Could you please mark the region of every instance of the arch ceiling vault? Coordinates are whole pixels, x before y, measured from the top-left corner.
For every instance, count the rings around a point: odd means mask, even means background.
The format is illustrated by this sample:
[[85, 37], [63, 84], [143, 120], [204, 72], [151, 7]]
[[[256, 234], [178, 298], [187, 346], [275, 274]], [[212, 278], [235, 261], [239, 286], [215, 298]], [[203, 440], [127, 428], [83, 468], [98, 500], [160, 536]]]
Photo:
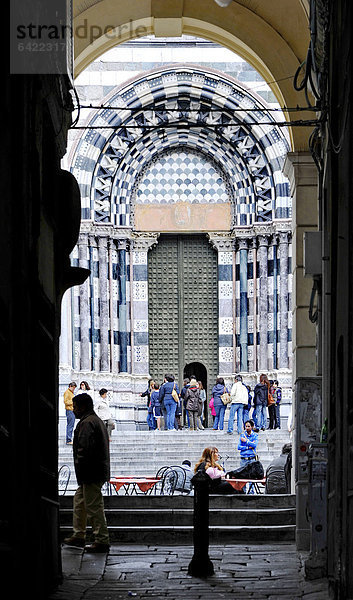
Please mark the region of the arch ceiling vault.
[[[159, 37], [176, 37], [184, 34], [197, 36], [217, 42], [231, 49], [251, 64], [261, 74], [273, 91], [281, 105], [287, 107], [306, 106], [303, 92], [296, 92], [293, 86], [293, 77], [299, 65], [305, 60], [309, 42], [309, 32], [306, 3], [301, 0], [235, 0], [226, 8], [221, 8], [212, 0], [111, 0], [74, 0], [73, 7], [74, 18], [75, 76], [79, 73], [104, 52], [122, 42], [145, 35], [153, 34]], [[292, 150], [299, 151], [307, 149], [307, 142], [310, 132], [307, 127], [296, 127], [290, 130]], [[291, 120], [309, 118], [311, 114], [303, 112], [290, 112]]]

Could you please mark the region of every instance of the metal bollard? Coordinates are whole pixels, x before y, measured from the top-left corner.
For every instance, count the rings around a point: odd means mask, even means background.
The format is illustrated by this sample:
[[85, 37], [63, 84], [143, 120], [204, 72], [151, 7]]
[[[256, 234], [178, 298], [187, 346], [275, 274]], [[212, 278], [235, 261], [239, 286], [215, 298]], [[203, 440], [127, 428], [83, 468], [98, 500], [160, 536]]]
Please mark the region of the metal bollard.
[[194, 554], [192, 559], [188, 567], [188, 574], [197, 577], [206, 577], [214, 574], [214, 568], [208, 554], [209, 548], [209, 476], [205, 473], [201, 471], [195, 474], [191, 481], [194, 486], [194, 502], [193, 525], [193, 532]]

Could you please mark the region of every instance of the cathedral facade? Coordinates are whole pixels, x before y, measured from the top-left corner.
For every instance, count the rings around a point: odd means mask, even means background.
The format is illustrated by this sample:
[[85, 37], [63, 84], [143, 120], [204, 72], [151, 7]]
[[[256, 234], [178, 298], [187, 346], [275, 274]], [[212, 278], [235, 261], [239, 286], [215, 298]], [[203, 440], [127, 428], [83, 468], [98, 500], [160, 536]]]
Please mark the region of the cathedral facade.
[[284, 391], [284, 410], [287, 415], [291, 398], [291, 201], [288, 180], [283, 172], [284, 161], [289, 148], [288, 141], [273, 113], [262, 98], [234, 79], [214, 69], [187, 65], [175, 65], [152, 70], [110, 91], [101, 107], [91, 111], [69, 154], [69, 168], [80, 185], [82, 218], [79, 240], [72, 254], [72, 265], [90, 269], [90, 277], [81, 285], [67, 292], [63, 302], [60, 354], [60, 382], [62, 391], [70, 380], [88, 380], [95, 392], [104, 386], [109, 390], [113, 414], [120, 428], [146, 428], [145, 401], [138, 396], [147, 386], [149, 377], [162, 382], [166, 372], [172, 372], [180, 385], [185, 376], [196, 374], [209, 394], [219, 374], [230, 384], [235, 373], [241, 372], [252, 389], [263, 371], [272, 379], [278, 379]]

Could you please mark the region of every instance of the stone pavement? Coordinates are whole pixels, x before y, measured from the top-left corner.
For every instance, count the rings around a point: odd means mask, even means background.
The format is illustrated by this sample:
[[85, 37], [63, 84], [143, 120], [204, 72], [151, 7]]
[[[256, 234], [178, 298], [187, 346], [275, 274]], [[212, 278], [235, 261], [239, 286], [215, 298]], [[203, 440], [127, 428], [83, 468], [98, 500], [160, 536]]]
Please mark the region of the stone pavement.
[[204, 580], [187, 575], [188, 566], [193, 554], [193, 546], [166, 546], [112, 545], [108, 554], [95, 555], [84, 553], [80, 550], [63, 546], [62, 556], [64, 579], [57, 591], [50, 596], [50, 600], [119, 600], [133, 598], [139, 599], [196, 600], [214, 600], [232, 598], [239, 600], [251, 599], [260, 600], [328, 600], [327, 580], [305, 581], [303, 573], [303, 562], [306, 556], [297, 554], [294, 543], [252, 544], [244, 544], [221, 546], [210, 546], [209, 553], [216, 574]]

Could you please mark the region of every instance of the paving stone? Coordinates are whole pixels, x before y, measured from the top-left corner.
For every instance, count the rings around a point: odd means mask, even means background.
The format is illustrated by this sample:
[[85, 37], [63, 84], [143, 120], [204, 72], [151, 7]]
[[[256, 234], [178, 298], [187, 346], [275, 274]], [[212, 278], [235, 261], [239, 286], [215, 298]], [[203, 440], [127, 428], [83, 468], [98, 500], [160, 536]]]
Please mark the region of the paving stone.
[[215, 575], [205, 579], [188, 576], [187, 569], [193, 553], [193, 548], [183, 547], [112, 546], [108, 555], [90, 555], [64, 547], [62, 553], [64, 572], [64, 582], [50, 598], [52, 600], [117, 600], [137, 597], [141, 600], [155, 599], [162, 600], [217, 600], [234, 596], [239, 600], [328, 600], [327, 585], [326, 580], [305, 582], [302, 557], [297, 554], [294, 544], [274, 544], [269, 545], [258, 545], [210, 546], [209, 553], [215, 569]]

